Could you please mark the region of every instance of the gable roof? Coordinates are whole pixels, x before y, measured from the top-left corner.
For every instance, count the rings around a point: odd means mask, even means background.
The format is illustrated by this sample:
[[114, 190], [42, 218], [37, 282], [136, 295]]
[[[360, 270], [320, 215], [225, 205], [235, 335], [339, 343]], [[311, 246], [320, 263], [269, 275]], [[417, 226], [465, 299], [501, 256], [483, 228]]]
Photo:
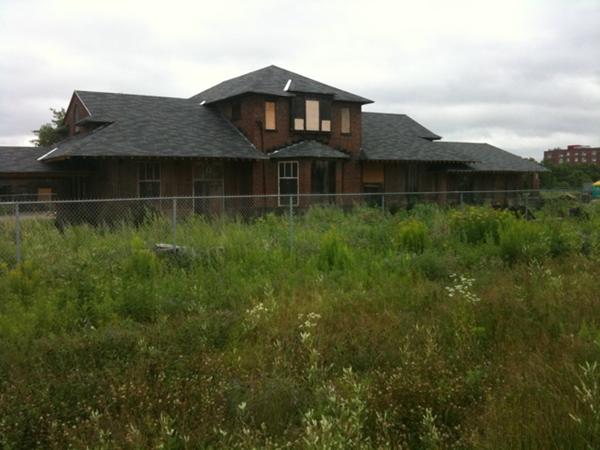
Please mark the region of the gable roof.
[[273, 159], [296, 158], [311, 158], [334, 159], [348, 159], [350, 155], [334, 149], [322, 143], [312, 140], [308, 140], [292, 144], [286, 147], [276, 150], [268, 155]]
[[380, 134], [389, 133], [414, 136], [430, 140], [438, 140], [442, 137], [434, 133], [407, 115], [404, 114], [369, 112], [362, 112], [363, 132], [366, 124], [370, 132]]
[[400, 114], [370, 113], [362, 113], [362, 157], [369, 160], [390, 161], [415, 161], [461, 163], [475, 161], [468, 155], [463, 153], [458, 149], [436, 147], [432, 140], [441, 138], [406, 115]]
[[45, 147], [9, 146], [0, 146], [0, 173], [4, 174], [25, 173], [33, 173], [48, 174], [52, 173], [63, 172], [65, 168], [60, 165], [49, 165], [37, 160], [42, 156], [51, 150]]
[[371, 100], [325, 84], [290, 71], [272, 65], [225, 81], [224, 81], [192, 97], [192, 101], [211, 103], [248, 93], [266, 94], [275, 96], [290, 97], [296, 92], [326, 95], [332, 95], [334, 100], [361, 103], [361, 104], [372, 103]]
[[432, 144], [442, 151], [458, 151], [469, 156], [475, 163], [470, 163], [464, 168], [449, 169], [450, 171], [457, 172], [544, 172], [548, 170], [536, 162], [528, 160], [486, 143], [450, 142], [437, 142]]
[[57, 149], [42, 160], [47, 161], [72, 157], [183, 157], [249, 159], [266, 159], [265, 155], [257, 150], [234, 126], [218, 113], [187, 99], [176, 98], [82, 91], [76, 91], [90, 112], [92, 120], [107, 123], [86, 134], [67, 139], [57, 144]]

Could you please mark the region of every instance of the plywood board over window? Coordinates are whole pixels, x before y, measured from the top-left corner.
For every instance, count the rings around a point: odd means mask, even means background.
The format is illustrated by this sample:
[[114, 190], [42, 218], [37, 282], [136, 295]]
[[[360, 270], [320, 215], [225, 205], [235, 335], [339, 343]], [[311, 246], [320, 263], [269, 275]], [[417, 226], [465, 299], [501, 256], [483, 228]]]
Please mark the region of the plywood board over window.
[[39, 187], [37, 190], [37, 197], [38, 201], [50, 201], [52, 198], [52, 188], [48, 187]]
[[320, 129], [319, 104], [319, 100], [306, 100], [306, 131], [319, 131]]
[[266, 101], [265, 104], [265, 130], [276, 130], [276, 103], [272, 101]]
[[383, 164], [375, 163], [366, 163], [363, 169], [363, 183], [368, 184], [375, 184], [384, 183], [384, 168]]
[[341, 133], [344, 134], [349, 134], [351, 130], [350, 129], [350, 108], [346, 107], [345, 107], [341, 109]]

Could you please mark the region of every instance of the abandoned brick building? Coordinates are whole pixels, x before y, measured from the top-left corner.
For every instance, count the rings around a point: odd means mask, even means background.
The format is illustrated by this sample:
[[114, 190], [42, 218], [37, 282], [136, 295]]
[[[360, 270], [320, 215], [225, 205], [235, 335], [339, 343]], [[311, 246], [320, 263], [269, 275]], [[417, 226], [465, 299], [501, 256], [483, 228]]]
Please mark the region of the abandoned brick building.
[[70, 137], [50, 148], [0, 147], [0, 194], [36, 193], [41, 199], [53, 195], [60, 198], [113, 198], [222, 195], [275, 195], [276, 202], [283, 204], [296, 193], [321, 194], [375, 192], [440, 192], [456, 190], [496, 190], [536, 188], [541, 166], [488, 144], [447, 142], [406, 115], [364, 112], [361, 107], [373, 101], [274, 66], [270, 66], [223, 82], [189, 98], [176, 98], [81, 91], [74, 92], [65, 112]]

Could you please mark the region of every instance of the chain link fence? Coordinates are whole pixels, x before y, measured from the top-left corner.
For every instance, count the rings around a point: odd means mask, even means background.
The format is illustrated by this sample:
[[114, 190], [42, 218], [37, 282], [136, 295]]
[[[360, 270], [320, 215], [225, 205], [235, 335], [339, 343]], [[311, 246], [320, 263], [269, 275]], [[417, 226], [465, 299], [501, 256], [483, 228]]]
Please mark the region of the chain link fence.
[[185, 236], [178, 234], [178, 227], [187, 221], [199, 218], [211, 222], [225, 220], [251, 221], [271, 213], [284, 216], [289, 222], [289, 243], [293, 245], [295, 229], [295, 216], [301, 216], [312, 208], [335, 208], [349, 212], [358, 207], [372, 208], [384, 214], [393, 214], [399, 211], [412, 209], [421, 204], [435, 204], [442, 208], [459, 208], [468, 205], [489, 205], [496, 208], [508, 209], [528, 219], [535, 219], [536, 212], [545, 205], [566, 201], [573, 207], [590, 200], [589, 195], [575, 191], [507, 190], [485, 191], [413, 192], [389, 193], [272, 195], [262, 196], [219, 196], [156, 198], [75, 200], [57, 200], [50, 198], [42, 201], [19, 198], [14, 201], [0, 201], [0, 264], [12, 266], [34, 256], [44, 241], [44, 233], [64, 233], [74, 229], [85, 230], [89, 227], [108, 231], [125, 227], [133, 229], [151, 224], [151, 232], [146, 238], [165, 251], [177, 251]]

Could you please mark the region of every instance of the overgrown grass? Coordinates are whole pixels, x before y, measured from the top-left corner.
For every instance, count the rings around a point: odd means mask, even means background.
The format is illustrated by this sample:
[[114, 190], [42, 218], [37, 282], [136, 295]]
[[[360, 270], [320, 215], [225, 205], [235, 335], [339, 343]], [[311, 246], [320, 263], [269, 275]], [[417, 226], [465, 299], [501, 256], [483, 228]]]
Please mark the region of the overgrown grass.
[[[156, 219], [139, 227], [103, 229], [80, 226], [58, 231], [50, 222], [28, 221], [23, 224], [25, 262], [16, 268], [10, 259], [0, 265], [0, 448], [247, 448], [574, 449], [600, 448], [600, 314], [598, 288], [600, 276], [600, 208], [589, 204], [582, 218], [558, 218], [542, 211], [534, 223], [483, 207], [448, 212], [429, 206], [385, 216], [378, 209], [357, 209], [350, 213], [320, 207], [295, 218], [293, 248], [291, 252], [287, 218], [270, 215], [249, 223], [232, 220], [208, 221], [196, 216], [179, 225], [178, 240], [187, 250], [179, 255], [155, 255], [152, 244], [170, 239], [169, 222]], [[9, 248], [11, 226], [0, 224], [3, 248]]]

